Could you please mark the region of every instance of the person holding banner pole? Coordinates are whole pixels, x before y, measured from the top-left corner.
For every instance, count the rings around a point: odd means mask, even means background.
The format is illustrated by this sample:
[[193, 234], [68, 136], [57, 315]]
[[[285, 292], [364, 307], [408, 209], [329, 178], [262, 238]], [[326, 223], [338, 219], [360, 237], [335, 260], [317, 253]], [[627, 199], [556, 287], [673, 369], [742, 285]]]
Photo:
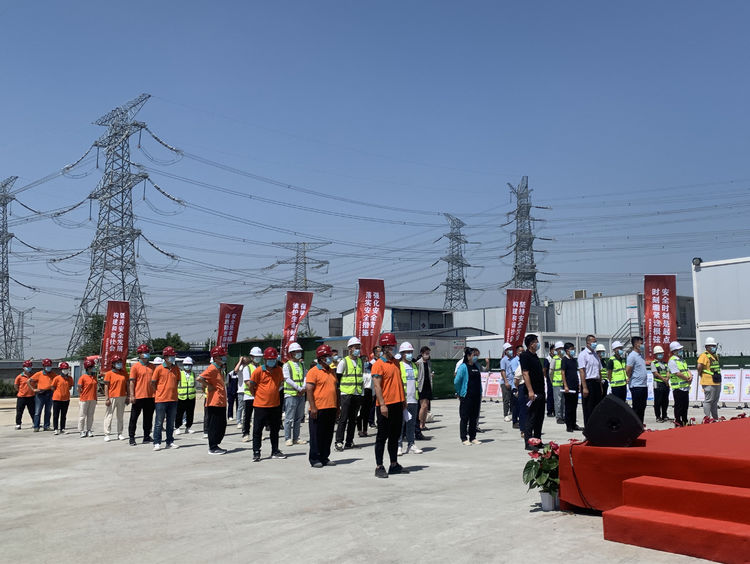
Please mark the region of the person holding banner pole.
[[205, 403], [204, 424], [208, 440], [208, 455], [222, 455], [227, 453], [226, 449], [222, 449], [220, 445], [225, 435], [227, 423], [226, 416], [226, 408], [227, 400], [225, 382], [223, 371], [225, 367], [227, 351], [224, 347], [218, 345], [211, 348], [211, 363], [198, 378], [205, 393]]
[[153, 368], [150, 364], [150, 346], [142, 344], [136, 349], [140, 360], [131, 367], [129, 377], [129, 401], [131, 408], [129, 423], [129, 446], [136, 446], [135, 435], [139, 415], [143, 412], [143, 420], [142, 424], [143, 432], [143, 444], [152, 442], [151, 434], [155, 407], [154, 394], [151, 384]]
[[[395, 360], [394, 349], [397, 343], [394, 334], [387, 332], [380, 336], [379, 343], [382, 348], [383, 356], [376, 360], [372, 368], [373, 390], [376, 399], [377, 431], [375, 446], [376, 469], [375, 476], [379, 478], [387, 478], [393, 474], [404, 474], [409, 473], [398, 462], [398, 449], [403, 421], [403, 414], [406, 404], [399, 360]], [[384, 466], [383, 461], [387, 442], [390, 465], [387, 472]]]

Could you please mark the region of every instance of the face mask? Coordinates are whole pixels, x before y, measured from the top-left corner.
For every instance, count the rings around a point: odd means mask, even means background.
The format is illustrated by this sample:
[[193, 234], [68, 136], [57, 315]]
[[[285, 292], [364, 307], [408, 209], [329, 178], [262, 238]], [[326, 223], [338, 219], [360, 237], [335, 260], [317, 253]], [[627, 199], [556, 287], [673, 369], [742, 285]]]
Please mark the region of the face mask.
[[567, 353], [570, 357], [574, 357], [575, 355], [575, 351], [573, 349], [569, 349], [571, 350], [566, 351]]
[[331, 364], [332, 360], [333, 359], [329, 356], [327, 357], [325, 357], [324, 362], [326, 364]]
[[[114, 363], [113, 366], [115, 370], [119, 370], [122, 369], [122, 363], [121, 363], [117, 362], [119, 363]], [[65, 373], [65, 372], [66, 371], [62, 372]]]
[[413, 358], [413, 353], [408, 352], [406, 353], [405, 354], [405, 360], [411, 362]]
[[657, 352], [656, 357], [658, 360], [662, 360], [664, 355], [662, 353], [658, 353]]
[[361, 350], [359, 349], [353, 349], [352, 354], [353, 357], [356, 358], [360, 356], [361, 352]]
[[51, 367], [44, 367], [44, 372], [49, 372], [51, 371]]
[[222, 363], [226, 363], [227, 361], [227, 356], [221, 356], [220, 359]]
[[709, 352], [713, 354], [714, 353], [716, 352], [717, 348], [716, 346], [710, 346], [709, 348]]
[[262, 357], [253, 357], [252, 360], [253, 363], [257, 365], [258, 365], [261, 363], [262, 359]]
[[644, 344], [640, 344], [639, 349], [642, 353], [645, 349], [645, 345]]
[[277, 362], [277, 360], [275, 359], [270, 359], [266, 361], [266, 366], [270, 368], [275, 367]]
[[624, 355], [624, 351], [620, 350], [617, 350], [616, 353], [617, 356], [622, 356]]
[[295, 352], [293, 356], [295, 360], [299, 360], [302, 358], [303, 354], [300, 352]]
[[598, 343], [595, 341], [589, 345], [589, 348], [592, 350], [590, 351], [595, 351], [595, 349]]
[[68, 376], [70, 372], [68, 369], [63, 369], [61, 372], [63, 376]]
[[381, 350], [381, 352], [379, 354], [379, 358], [384, 358], [385, 356], [385, 352]]
[[23, 371], [28, 373], [31, 372], [31, 368], [29, 367], [23, 367]]
[[478, 357], [476, 356], [472, 356], [471, 359], [472, 363], [476, 363], [478, 359]]
[[339, 359], [339, 355], [334, 355], [333, 357], [333, 361], [338, 361]]
[[175, 361], [175, 357], [173, 356], [169, 356], [171, 357], [167, 357], [167, 359], [169, 363], [174, 363]]
[[514, 352], [510, 349], [509, 348], [506, 352], [506, 354], [508, 357], [512, 357], [513, 353]]
[[682, 350], [679, 350], [675, 351], [675, 353], [677, 356], [681, 358], [683, 356], [683, 352]]
[[556, 354], [561, 357], [565, 355], [565, 354], [564, 350], [560, 349]]
[[184, 365], [184, 370], [187, 372], [191, 372], [193, 368], [192, 365]]
[[141, 359], [145, 361], [151, 360], [150, 359], [150, 355], [149, 353], [145, 353], [141, 355]]

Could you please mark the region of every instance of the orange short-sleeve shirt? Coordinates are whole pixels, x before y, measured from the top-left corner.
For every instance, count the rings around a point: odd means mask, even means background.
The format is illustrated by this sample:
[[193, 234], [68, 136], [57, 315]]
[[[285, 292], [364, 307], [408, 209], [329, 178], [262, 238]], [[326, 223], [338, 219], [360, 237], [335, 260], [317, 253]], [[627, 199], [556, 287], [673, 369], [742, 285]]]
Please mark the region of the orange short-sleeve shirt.
[[306, 383], [314, 385], [313, 395], [317, 409], [328, 409], [337, 407], [337, 399], [338, 393], [336, 376], [332, 371], [328, 371], [321, 369], [316, 366], [310, 369], [306, 376]]
[[155, 403], [172, 402], [178, 401], [178, 386], [181, 376], [179, 369], [175, 364], [168, 368], [161, 365], [156, 368], [152, 375], [152, 381], [156, 381]]
[[258, 407], [265, 408], [276, 407], [280, 405], [280, 398], [279, 389], [283, 380], [283, 370], [278, 364], [269, 370], [263, 365], [256, 368], [250, 377], [250, 381], [255, 383], [257, 387], [255, 391], [253, 407]]
[[227, 407], [227, 397], [225, 384], [223, 376], [220, 370], [212, 363], [200, 376], [212, 389], [206, 388], [206, 405], [212, 407]]
[[37, 390], [48, 390], [52, 385], [52, 381], [56, 374], [52, 372], [46, 373], [42, 370], [37, 372], [30, 377], [36, 384]]
[[122, 397], [127, 395], [127, 386], [128, 374], [123, 370], [120, 371], [112, 370], [104, 374], [104, 382], [108, 384], [108, 398]]
[[149, 365], [144, 365], [140, 361], [131, 366], [129, 379], [135, 382], [135, 398], [138, 399], [154, 397], [154, 392], [151, 384], [153, 368]]
[[84, 373], [78, 380], [79, 392], [79, 401], [95, 401], [97, 398], [97, 377]]
[[53, 394], [52, 399], [58, 401], [70, 401], [70, 390], [73, 385], [73, 380], [71, 376], [56, 375], [52, 381], [52, 385], [55, 388]]
[[33, 390], [29, 387], [28, 382], [28, 376], [22, 373], [18, 375], [15, 379], [15, 385], [18, 389], [17, 397], [32, 397], [35, 395]]
[[[386, 405], [405, 402], [404, 388], [401, 376], [400, 365], [397, 361], [384, 361], [380, 359], [375, 362], [371, 370], [372, 377], [381, 376], [381, 381], [383, 398]], [[377, 402], [378, 407], [381, 404]]]

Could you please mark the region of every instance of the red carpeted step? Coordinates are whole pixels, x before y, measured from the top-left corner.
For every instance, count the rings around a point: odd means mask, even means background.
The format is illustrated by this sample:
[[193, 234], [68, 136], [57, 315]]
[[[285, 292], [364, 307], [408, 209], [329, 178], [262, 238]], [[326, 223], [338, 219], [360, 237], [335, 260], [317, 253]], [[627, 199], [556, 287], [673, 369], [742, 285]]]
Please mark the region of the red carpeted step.
[[669, 479], [647, 476], [642, 476], [623, 481], [623, 505], [648, 509], [664, 510], [679, 514], [742, 523], [750, 525], [750, 489], [737, 487]]
[[746, 524], [694, 516], [690, 516], [652, 509], [623, 505], [603, 513], [604, 538], [608, 540], [732, 564], [746, 564], [750, 562], [750, 525]]

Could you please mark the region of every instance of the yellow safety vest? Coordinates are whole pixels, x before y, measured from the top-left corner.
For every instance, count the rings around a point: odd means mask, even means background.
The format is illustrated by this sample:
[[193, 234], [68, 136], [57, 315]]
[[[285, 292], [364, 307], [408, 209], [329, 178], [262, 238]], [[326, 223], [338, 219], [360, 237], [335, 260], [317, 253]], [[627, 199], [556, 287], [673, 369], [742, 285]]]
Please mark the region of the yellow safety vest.
[[709, 357], [710, 361], [710, 366], [703, 370], [703, 373], [708, 375], [712, 380], [713, 385], [718, 385], [721, 383], [713, 381], [713, 376], [717, 374], [721, 377], [721, 370], [718, 358], [713, 355], [707, 351], [704, 353]]
[[195, 377], [193, 373], [188, 373], [181, 369], [180, 374], [181, 374], [180, 381], [178, 385], [178, 400], [191, 400], [196, 398]]
[[[661, 377], [668, 373], [667, 367], [664, 363], [658, 360], [653, 360], [653, 366]], [[656, 378], [654, 380], [655, 385], [668, 385], [668, 384]]]
[[344, 358], [346, 370], [341, 376], [340, 387], [340, 393], [346, 395], [362, 395], [363, 381], [362, 375], [363, 373], [363, 366], [361, 358], [357, 358], [355, 363], [349, 355]]
[[[303, 370], [301, 364], [291, 360], [287, 361], [287, 363], [291, 371], [292, 379], [301, 388], [304, 378]], [[285, 380], [284, 383], [284, 392], [285, 396], [296, 396], [298, 391]]]
[[552, 386], [556, 386], [559, 387], [563, 386], [562, 365], [562, 359], [558, 356], [553, 359], [552, 366], [552, 375], [551, 380]]
[[[690, 386], [689, 382], [680, 378], [675, 374], [671, 374], [670, 381], [671, 386], [673, 390], [687, 390]], [[683, 373], [688, 372], [687, 362], [683, 360], [676, 356], [672, 356], [670, 360], [674, 360], [679, 370]]]
[[615, 356], [609, 357], [612, 362], [612, 374], [610, 383], [611, 387], [619, 387], [627, 385], [627, 377], [625, 368], [627, 363], [619, 359]]
[[409, 364], [413, 370], [413, 374], [415, 386], [415, 399], [418, 400], [419, 398], [419, 394], [417, 384], [417, 368], [414, 362], [407, 363], [405, 360], [400, 362], [401, 375], [404, 388], [404, 393], [406, 398], [407, 386], [407, 374], [406, 365]]

